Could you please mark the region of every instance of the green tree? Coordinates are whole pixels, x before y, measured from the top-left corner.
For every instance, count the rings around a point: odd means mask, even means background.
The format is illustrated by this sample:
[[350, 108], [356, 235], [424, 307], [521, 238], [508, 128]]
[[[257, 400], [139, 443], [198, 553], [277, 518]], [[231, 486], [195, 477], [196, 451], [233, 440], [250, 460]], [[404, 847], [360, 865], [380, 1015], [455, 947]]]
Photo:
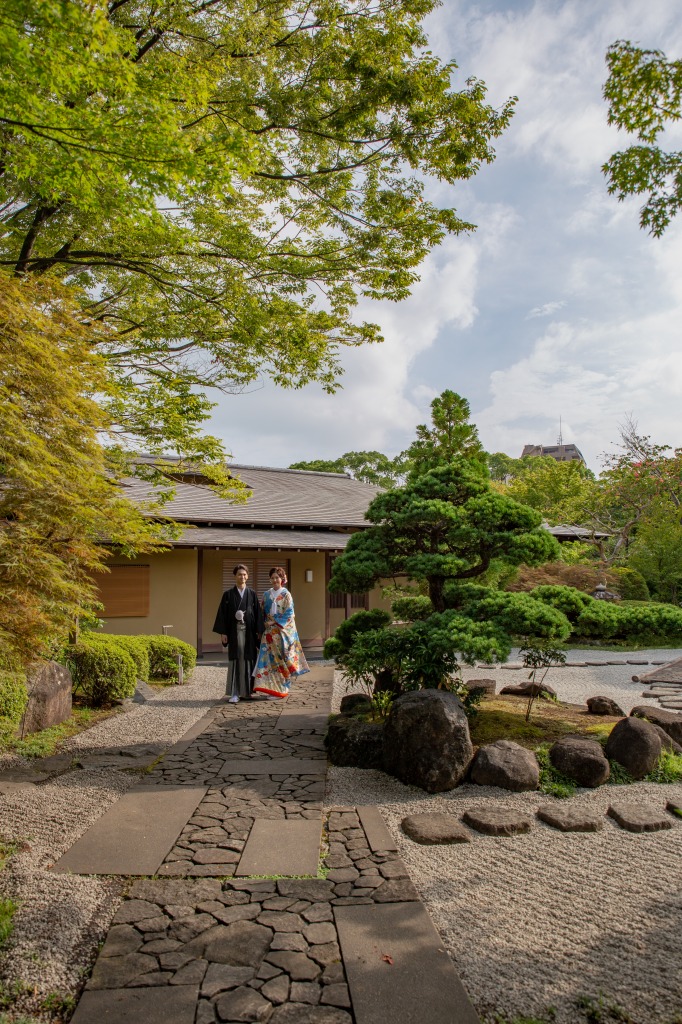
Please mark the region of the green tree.
[[493, 491], [479, 471], [479, 464], [461, 458], [433, 469], [403, 486], [379, 495], [369, 506], [366, 516], [372, 526], [351, 536], [344, 554], [334, 560], [330, 590], [360, 592], [370, 590], [379, 580], [406, 577], [413, 581], [426, 581], [433, 610], [441, 613], [446, 607], [445, 587], [448, 582], [474, 579], [485, 573], [493, 559], [502, 559], [513, 565], [524, 563], [535, 566], [558, 555], [558, 544], [541, 525], [541, 516], [532, 509]]
[[631, 195], [643, 195], [647, 198], [640, 212], [640, 226], [649, 229], [654, 236], [660, 237], [682, 205], [682, 152], [664, 150], [659, 144], [659, 138], [668, 126], [680, 120], [682, 113], [682, 60], [669, 60], [661, 50], [648, 50], [635, 46], [628, 41], [618, 41], [608, 48], [606, 58], [609, 74], [604, 87], [604, 95], [609, 104], [608, 122], [636, 136], [638, 142], [613, 155], [603, 167], [608, 183], [608, 191], [622, 200]]
[[646, 581], [655, 597], [661, 600], [678, 604], [682, 595], [682, 525], [679, 512], [663, 507], [658, 509], [641, 524], [628, 553], [628, 566], [639, 571]]
[[564, 523], [580, 523], [581, 512], [595, 487], [594, 474], [579, 461], [560, 462], [548, 456], [544, 457], [529, 457], [518, 461], [518, 466], [504, 493], [515, 500], [536, 509], [552, 526]]
[[156, 440], [171, 429], [173, 442], [187, 453], [208, 409], [197, 388], [239, 389], [265, 374], [286, 387], [317, 381], [330, 390], [336, 386], [339, 347], [380, 339], [376, 325], [352, 321], [358, 297], [398, 300], [408, 295], [423, 257], [448, 233], [471, 229], [454, 211], [424, 198], [428, 178], [451, 185], [468, 178], [495, 155], [492, 146], [512, 115], [512, 101], [496, 109], [486, 104], [484, 84], [474, 79], [454, 89], [455, 64], [444, 64], [427, 48], [422, 22], [436, 0], [396, 0], [360, 8], [349, 0], [276, 0], [256, 7], [236, 0], [91, 0], [5, 0], [0, 27], [0, 211], [4, 222], [0, 263], [20, 276], [50, 274], [79, 284], [90, 297], [84, 310], [92, 323], [105, 323], [111, 330], [92, 339], [119, 376], [119, 397], [140, 435]]
[[446, 390], [431, 403], [432, 425], [419, 425], [416, 429], [417, 438], [402, 455], [413, 479], [428, 470], [460, 458], [465, 458], [483, 474], [487, 473], [487, 457], [480, 443], [476, 426], [469, 422], [470, 408], [468, 401], [456, 393]]
[[526, 460], [516, 459], [502, 452], [489, 453], [487, 457], [488, 464], [488, 468], [491, 480], [497, 482], [506, 483], [508, 479], [516, 476], [519, 472]]
[[334, 460], [319, 460], [303, 461], [292, 464], [289, 468], [293, 469], [312, 470], [324, 472], [344, 473], [355, 479], [383, 488], [390, 488], [397, 485], [401, 480], [403, 473], [402, 457], [398, 456], [393, 459], [377, 451], [364, 451], [362, 452], [348, 452]]
[[64, 637], [80, 615], [92, 615], [96, 597], [93, 574], [101, 570], [112, 545], [127, 554], [158, 549], [165, 535], [164, 527], [147, 517], [160, 515], [158, 505], [139, 510], [126, 500], [116, 481], [116, 460], [110, 461], [99, 440], [112, 426], [97, 396], [110, 393], [110, 381], [104, 360], [92, 350], [93, 330], [102, 335], [106, 327], [85, 328], [74, 313], [75, 304], [69, 290], [42, 279], [13, 279], [0, 274], [0, 583], [0, 664], [21, 663], [50, 653], [52, 643]]

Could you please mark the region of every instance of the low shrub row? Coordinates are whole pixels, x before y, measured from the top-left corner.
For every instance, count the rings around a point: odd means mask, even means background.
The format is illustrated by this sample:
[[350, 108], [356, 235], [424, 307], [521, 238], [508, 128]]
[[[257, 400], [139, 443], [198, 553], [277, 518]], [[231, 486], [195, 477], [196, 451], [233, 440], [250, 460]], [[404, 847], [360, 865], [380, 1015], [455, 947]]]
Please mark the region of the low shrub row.
[[138, 678], [146, 683], [150, 679], [177, 679], [177, 656], [182, 655], [183, 674], [190, 674], [196, 663], [196, 651], [192, 646], [176, 638], [158, 635], [144, 635], [132, 636], [84, 632], [77, 642], [66, 649], [64, 659], [72, 674], [74, 689], [89, 705], [98, 706], [133, 696]]
[[682, 637], [682, 609], [672, 605], [620, 603], [597, 600], [572, 587], [557, 585], [543, 585], [536, 588], [530, 593], [531, 597], [560, 611], [566, 616], [571, 624], [573, 634], [581, 637], [605, 640], [635, 640], [643, 639], [675, 641]]

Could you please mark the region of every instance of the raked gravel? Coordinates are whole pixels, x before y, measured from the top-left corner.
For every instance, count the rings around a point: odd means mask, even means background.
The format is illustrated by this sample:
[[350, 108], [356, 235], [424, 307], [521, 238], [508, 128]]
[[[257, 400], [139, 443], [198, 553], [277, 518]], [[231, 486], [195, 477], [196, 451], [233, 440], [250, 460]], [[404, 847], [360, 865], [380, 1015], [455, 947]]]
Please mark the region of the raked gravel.
[[[603, 998], [627, 1010], [634, 1024], [672, 1024], [682, 1012], [682, 821], [674, 821], [671, 830], [641, 836], [626, 832], [605, 817], [603, 831], [587, 834], [563, 834], [536, 820], [530, 834], [498, 839], [471, 832], [471, 843], [430, 847], [414, 843], [401, 832], [400, 821], [409, 814], [438, 810], [460, 815], [469, 807], [494, 804], [534, 813], [538, 806], [554, 800], [538, 793], [511, 794], [496, 788], [465, 785], [435, 797], [377, 771], [333, 767], [329, 769], [327, 798], [330, 804], [378, 804], [466, 988], [484, 1022], [541, 1014], [550, 1006], [555, 1007], [557, 1024], [576, 1024], [587, 1019], [575, 1007], [579, 997]], [[598, 693], [613, 696], [626, 710], [629, 675], [638, 670], [630, 665], [611, 680], [611, 668], [558, 669], [549, 676], [561, 699], [577, 702]], [[595, 791], [580, 789], [572, 801], [605, 814], [611, 801], [653, 802], [661, 810], [669, 798], [682, 799], [682, 785], [637, 784], [626, 787], [607, 786]], [[334, 699], [337, 707], [346, 687], [337, 672]], [[520, 678], [520, 673], [506, 671], [494, 673], [499, 678]], [[490, 670], [478, 670], [474, 674], [491, 677]], [[592, 1019], [616, 1019], [607, 1015]]]
[[[49, 992], [74, 993], [80, 979], [94, 959], [98, 942], [103, 938], [122, 894], [121, 881], [102, 877], [53, 874], [47, 870], [125, 791], [141, 780], [137, 772], [87, 768], [69, 771], [47, 784], [14, 790], [10, 795], [0, 796], [0, 838], [22, 844], [0, 876], [0, 898], [11, 898], [19, 904], [10, 951], [0, 961], [0, 978], [7, 982], [23, 982], [36, 991], [25, 1002], [25, 1008], [34, 1010]], [[105, 720], [68, 741], [62, 749], [75, 752], [135, 744], [176, 742], [225, 692], [225, 668], [198, 667], [188, 685], [165, 688], [152, 700]]]

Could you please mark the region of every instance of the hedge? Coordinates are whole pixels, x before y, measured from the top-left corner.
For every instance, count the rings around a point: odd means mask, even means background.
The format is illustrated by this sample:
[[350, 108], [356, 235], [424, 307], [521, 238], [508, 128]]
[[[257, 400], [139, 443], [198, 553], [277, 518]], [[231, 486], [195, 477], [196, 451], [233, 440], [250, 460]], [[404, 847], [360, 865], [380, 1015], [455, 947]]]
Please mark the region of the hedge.
[[132, 696], [135, 692], [137, 675], [136, 664], [131, 655], [114, 637], [99, 633], [83, 633], [75, 645], [70, 645], [66, 651], [66, 661], [71, 672], [75, 691], [79, 692], [90, 705], [99, 706]]
[[14, 725], [20, 721], [28, 703], [28, 696], [25, 677], [24, 673], [5, 670], [0, 670], [0, 720], [6, 720], [3, 725]]
[[663, 605], [623, 606], [603, 601], [595, 601], [583, 610], [576, 622], [575, 631], [578, 635], [594, 637], [602, 639], [617, 639], [626, 640], [642, 638], [676, 640], [682, 636], [682, 609]]
[[183, 673], [188, 676], [194, 669], [196, 662], [196, 650], [189, 644], [174, 637], [159, 635], [147, 635], [139, 638], [147, 643], [149, 657], [151, 678], [171, 679], [177, 677], [177, 655], [181, 654], [182, 658]]
[[595, 600], [590, 596], [573, 587], [558, 585], [546, 585], [536, 587], [530, 594], [530, 596], [562, 612], [569, 620], [573, 624], [577, 621], [583, 610]]
[[92, 634], [96, 636], [106, 636], [109, 640], [114, 641], [131, 656], [136, 666], [137, 679], [148, 683], [150, 676], [149, 636], [107, 634]]

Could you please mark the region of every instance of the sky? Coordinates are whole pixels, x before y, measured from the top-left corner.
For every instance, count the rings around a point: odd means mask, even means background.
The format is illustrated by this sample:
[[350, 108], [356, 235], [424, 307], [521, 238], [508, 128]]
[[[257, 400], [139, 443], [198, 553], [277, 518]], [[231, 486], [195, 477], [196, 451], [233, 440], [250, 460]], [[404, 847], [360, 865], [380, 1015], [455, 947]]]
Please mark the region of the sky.
[[[499, 108], [510, 95], [518, 96], [515, 117], [495, 146], [498, 158], [469, 181], [453, 188], [434, 185], [431, 195], [477, 225], [476, 233], [447, 238], [425, 261], [411, 297], [399, 304], [361, 301], [357, 317], [381, 324], [384, 343], [343, 352], [341, 388], [331, 397], [316, 385], [290, 392], [264, 380], [242, 395], [221, 396], [208, 429], [222, 438], [236, 463], [276, 466], [374, 448], [392, 456], [408, 446], [418, 423], [429, 422], [429, 402], [447, 387], [468, 399], [484, 448], [518, 457], [524, 444], [555, 444], [561, 419], [563, 441], [577, 444], [592, 469], [599, 471], [602, 454], [617, 444], [620, 425], [628, 415], [657, 442], [680, 446], [679, 411], [682, 388], [682, 216], [658, 240], [639, 229], [637, 199], [620, 203], [608, 194], [600, 167], [613, 152], [628, 145], [628, 138], [607, 124], [607, 108], [602, 96], [607, 46], [620, 38], [682, 58], [682, 6], [672, 0], [481, 0], [447, 0], [426, 22], [431, 48], [444, 60], [454, 59], [460, 69], [455, 88], [472, 75], [487, 83], [489, 104]], [[665, 136], [665, 148], [682, 148], [682, 129]]]

